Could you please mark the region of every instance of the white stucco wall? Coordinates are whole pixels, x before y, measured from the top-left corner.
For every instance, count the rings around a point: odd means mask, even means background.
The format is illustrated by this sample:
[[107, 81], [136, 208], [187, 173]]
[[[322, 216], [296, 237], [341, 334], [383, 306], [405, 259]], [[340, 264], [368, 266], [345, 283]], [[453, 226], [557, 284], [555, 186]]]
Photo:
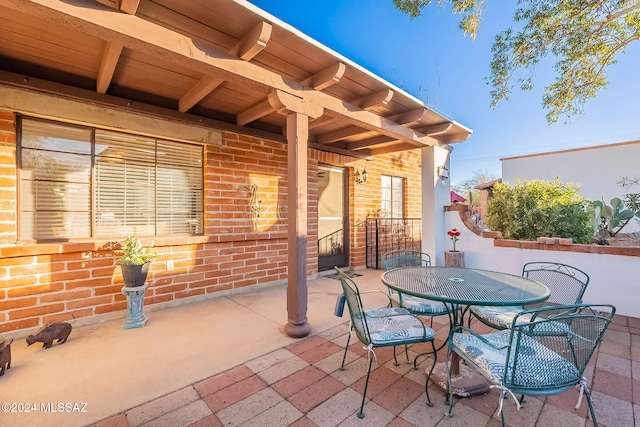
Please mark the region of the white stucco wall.
[[[458, 212], [446, 212], [445, 217], [445, 231], [455, 227], [462, 232], [460, 239], [457, 244], [457, 249], [464, 252], [466, 267], [500, 271], [520, 275], [524, 264], [533, 261], [550, 261], [562, 263], [577, 267], [587, 273], [591, 278], [583, 299], [584, 303], [606, 303], [615, 305], [618, 314], [640, 318], [640, 258], [629, 256], [596, 254], [573, 252], [495, 247], [492, 239], [480, 237], [468, 229], [461, 220]], [[444, 265], [437, 261], [435, 265]], [[452, 249], [448, 246], [445, 250]]]
[[[622, 143], [538, 154], [501, 159], [502, 165], [502, 180], [511, 184], [517, 179], [526, 180], [553, 180], [557, 178], [565, 184], [572, 183], [579, 186], [581, 196], [591, 200], [604, 198], [608, 204], [613, 197], [623, 198], [624, 194], [640, 192], [640, 186], [634, 186], [622, 189], [618, 183], [623, 177], [640, 178], [640, 141]], [[639, 229], [637, 222], [632, 220], [625, 228], [623, 232], [631, 232]]]

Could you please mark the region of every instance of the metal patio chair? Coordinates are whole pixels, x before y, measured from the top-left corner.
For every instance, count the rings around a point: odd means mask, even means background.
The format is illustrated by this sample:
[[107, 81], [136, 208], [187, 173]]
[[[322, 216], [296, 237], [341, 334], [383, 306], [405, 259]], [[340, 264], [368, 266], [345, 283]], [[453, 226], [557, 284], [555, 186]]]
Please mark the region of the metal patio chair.
[[[470, 307], [469, 326], [473, 317], [485, 324], [495, 329], [502, 330], [509, 328], [515, 316], [525, 310], [540, 307], [550, 307], [558, 305], [565, 305], [578, 304], [582, 302], [582, 298], [589, 282], [589, 276], [583, 271], [569, 265], [552, 262], [531, 262], [523, 265], [522, 276], [540, 282], [549, 288], [551, 297], [540, 303], [524, 306], [505, 306], [501, 307], [487, 306], [474, 306]], [[529, 322], [527, 316], [519, 316], [520, 322]]]
[[[454, 402], [451, 381], [451, 355], [455, 352], [466, 362], [467, 366], [475, 369], [501, 391], [499, 410], [503, 427], [505, 423], [502, 407], [504, 399], [511, 394], [519, 410], [522, 402], [516, 399], [515, 394], [534, 396], [547, 396], [561, 393], [575, 386], [581, 386], [577, 409], [581, 403], [582, 395], [586, 396], [593, 425], [597, 426], [593, 403], [583, 373], [590, 359], [594, 353], [615, 313], [615, 307], [607, 304], [577, 304], [568, 306], [542, 307], [520, 312], [515, 316], [509, 329], [484, 335], [480, 335], [468, 328], [460, 326], [451, 331], [448, 342], [448, 394], [449, 408], [447, 415], [451, 418]], [[541, 334], [537, 331], [555, 329], [561, 323], [563, 333]]]
[[[366, 380], [364, 388], [362, 402], [357, 416], [361, 419], [365, 417], [363, 410], [373, 361], [375, 357], [374, 348], [393, 346], [394, 358], [397, 365], [396, 346], [402, 346], [420, 343], [430, 342], [432, 347], [434, 360], [427, 377], [425, 388], [428, 406], [433, 406], [429, 397], [428, 388], [429, 379], [437, 361], [437, 355], [434, 343], [434, 331], [412, 315], [406, 309], [387, 307], [377, 309], [365, 310], [362, 301], [360, 292], [355, 282], [336, 266], [339, 279], [341, 283], [349, 312], [351, 321], [350, 331], [355, 333], [357, 337], [368, 348], [368, 367]], [[345, 347], [345, 351], [340, 369], [344, 370], [345, 361], [351, 337], [350, 333]]]
[[[389, 289], [389, 295], [393, 305], [406, 309], [414, 315], [431, 317], [431, 327], [433, 324], [433, 317], [436, 316], [446, 315], [450, 312], [444, 303], [427, 299], [403, 294]], [[382, 255], [384, 270], [387, 271], [395, 268], [419, 266], [431, 266], [431, 260], [430, 255], [416, 250], [395, 250]]]

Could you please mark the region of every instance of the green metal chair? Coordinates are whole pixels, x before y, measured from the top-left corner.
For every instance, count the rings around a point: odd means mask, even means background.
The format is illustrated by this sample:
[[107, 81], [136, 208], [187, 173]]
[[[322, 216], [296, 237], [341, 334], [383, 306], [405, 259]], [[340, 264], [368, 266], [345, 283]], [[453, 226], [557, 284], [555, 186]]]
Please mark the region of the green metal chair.
[[[414, 315], [423, 316], [430, 316], [432, 321], [434, 316], [448, 315], [449, 311], [447, 307], [444, 303], [427, 299], [403, 294], [389, 289], [389, 295], [393, 305], [406, 309]], [[431, 260], [430, 255], [416, 250], [395, 250], [382, 255], [384, 270], [387, 271], [395, 268], [421, 266], [431, 266]]]
[[[549, 307], [557, 305], [565, 305], [578, 304], [582, 302], [582, 298], [589, 282], [589, 276], [581, 270], [565, 264], [550, 262], [531, 262], [523, 265], [522, 276], [540, 282], [550, 289], [550, 297], [543, 302], [522, 307], [518, 306], [495, 307], [489, 306], [474, 306], [470, 307], [469, 326], [474, 317], [483, 323], [495, 329], [502, 330], [509, 328], [515, 316], [525, 310], [540, 307]], [[520, 322], [528, 322], [528, 318], [524, 316], [519, 316]]]
[[[361, 419], [365, 417], [363, 410], [373, 361], [375, 357], [374, 348], [393, 346], [394, 358], [397, 365], [396, 346], [401, 346], [427, 342], [430, 342], [433, 349], [433, 364], [428, 372], [425, 388], [428, 406], [433, 406], [429, 397], [428, 386], [429, 380], [437, 359], [437, 355], [433, 340], [435, 332], [406, 310], [407, 309], [387, 307], [377, 309], [365, 310], [362, 301], [360, 292], [354, 281], [338, 268], [336, 267], [339, 279], [341, 283], [349, 312], [351, 321], [351, 332], [355, 331], [357, 338], [368, 348], [368, 367], [366, 380], [364, 388], [362, 402], [357, 416]], [[346, 357], [351, 337], [349, 333], [340, 370], [344, 370]], [[414, 359], [414, 369], [417, 363]]]
[[[593, 403], [583, 373], [590, 359], [594, 353], [615, 313], [615, 307], [607, 304], [577, 304], [567, 306], [543, 307], [522, 311], [515, 316], [509, 329], [484, 335], [480, 335], [468, 328], [460, 326], [451, 331], [448, 341], [448, 393], [449, 409], [447, 415], [451, 418], [454, 402], [451, 381], [451, 354], [456, 353], [471, 367], [476, 370], [501, 391], [499, 409], [503, 427], [505, 423], [502, 407], [507, 394], [512, 395], [519, 410], [522, 403], [515, 398], [515, 394], [534, 396], [547, 396], [561, 393], [575, 386], [581, 386], [577, 409], [584, 393], [587, 399], [592, 423], [597, 426]], [[539, 330], [550, 330], [558, 327], [562, 325], [554, 334], [539, 334]]]

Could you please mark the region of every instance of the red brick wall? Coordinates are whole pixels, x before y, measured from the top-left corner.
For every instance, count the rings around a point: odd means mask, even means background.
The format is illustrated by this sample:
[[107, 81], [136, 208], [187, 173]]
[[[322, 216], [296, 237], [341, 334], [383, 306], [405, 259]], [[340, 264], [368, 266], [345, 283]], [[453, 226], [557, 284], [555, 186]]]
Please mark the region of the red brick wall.
[[[232, 133], [224, 132], [222, 146], [205, 146], [205, 236], [162, 236], [142, 241], [160, 255], [152, 264], [148, 280], [149, 287], [145, 294], [145, 305], [169, 302], [187, 297], [201, 296], [223, 290], [283, 280], [287, 279], [287, 144]], [[52, 322], [116, 312], [126, 312], [126, 300], [120, 291], [123, 285], [120, 268], [115, 265], [114, 241], [98, 241], [82, 243], [38, 244], [16, 245], [17, 228], [16, 159], [15, 114], [0, 110], [0, 265], [0, 333], [39, 326]], [[354, 227], [380, 205], [380, 172], [407, 177], [407, 214], [419, 216], [421, 207], [412, 205], [420, 196], [419, 151], [402, 154], [384, 156], [366, 163], [369, 179], [365, 185], [350, 185], [351, 199], [350, 215], [351, 264], [357, 267], [365, 265], [364, 239]], [[317, 274], [317, 164], [347, 165], [355, 159], [310, 149], [308, 168], [308, 275]], [[260, 202], [258, 215], [252, 219], [250, 201], [252, 185]], [[167, 272], [168, 260], [173, 260], [174, 268]]]

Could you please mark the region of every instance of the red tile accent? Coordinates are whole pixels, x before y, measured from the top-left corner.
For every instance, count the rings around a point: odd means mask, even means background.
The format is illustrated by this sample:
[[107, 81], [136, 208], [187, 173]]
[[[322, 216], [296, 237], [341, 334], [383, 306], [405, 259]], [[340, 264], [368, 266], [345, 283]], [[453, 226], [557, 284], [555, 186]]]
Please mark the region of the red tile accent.
[[195, 422], [189, 425], [189, 427], [222, 427], [223, 425], [214, 414], [212, 414]]
[[130, 427], [126, 417], [125, 413], [120, 413], [118, 414], [102, 420], [90, 426], [91, 427]]
[[288, 427], [316, 427], [316, 424], [306, 417], [306, 416], [299, 419], [295, 422], [289, 425], [291, 426]]
[[194, 384], [194, 387], [199, 394], [203, 397], [218, 391], [235, 383], [254, 375], [253, 371], [244, 365], [240, 365], [226, 371]]
[[309, 366], [273, 384], [272, 388], [282, 396], [286, 398], [303, 389], [308, 387], [315, 382], [326, 376], [324, 372], [313, 366]]
[[208, 405], [213, 412], [217, 412], [267, 387], [267, 384], [260, 378], [256, 375], [252, 376], [212, 394], [211, 394], [204, 398], [205, 403]]
[[292, 344], [285, 348], [295, 355], [299, 355], [327, 342], [327, 339], [318, 335], [313, 335], [315, 336], [308, 337], [302, 340]]
[[[576, 412], [575, 407], [578, 402], [579, 392], [579, 387], [577, 388], [573, 388], [557, 395], [547, 397], [547, 403], [566, 411], [576, 414], [583, 418], [587, 417], [588, 409], [588, 404], [586, 398], [584, 396], [580, 407]], [[590, 390], [594, 390], [589, 383], [588, 385]], [[596, 401], [593, 406], [597, 406]], [[531, 397], [527, 397], [527, 399], [531, 399]]]
[[[397, 416], [407, 407], [417, 399], [424, 391], [424, 386], [417, 383], [404, 377], [400, 377], [400, 379], [396, 381], [388, 387], [383, 390], [373, 398], [373, 401], [390, 412]], [[424, 402], [426, 405], [426, 395], [424, 398]]]
[[328, 341], [298, 355], [301, 358], [311, 364], [315, 363], [327, 357], [344, 350], [341, 346], [329, 341]]
[[[370, 378], [366, 396], [368, 399], [372, 399], [392, 384], [397, 381], [403, 376], [386, 368], [381, 368], [373, 369]], [[351, 388], [361, 394], [363, 393], [366, 380], [366, 374], [363, 377], [351, 385]]]
[[343, 384], [330, 376], [327, 376], [319, 381], [314, 383], [310, 386], [291, 396], [287, 400], [295, 407], [302, 412], [306, 413], [338, 393], [346, 387]]
[[387, 426], [388, 427], [414, 427], [414, 425], [401, 418], [396, 418], [390, 422]]
[[628, 402], [632, 402], [632, 393], [631, 378], [607, 371], [596, 369], [591, 389], [620, 399]]

